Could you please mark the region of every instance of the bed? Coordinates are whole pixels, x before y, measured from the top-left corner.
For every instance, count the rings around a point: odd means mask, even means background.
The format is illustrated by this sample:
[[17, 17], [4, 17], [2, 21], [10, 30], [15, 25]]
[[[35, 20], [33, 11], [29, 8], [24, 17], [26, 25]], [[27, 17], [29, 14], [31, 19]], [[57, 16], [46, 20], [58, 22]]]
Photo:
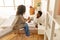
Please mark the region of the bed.
[[13, 21], [15, 20], [15, 16], [11, 16], [11, 17], [3, 21], [0, 26], [0, 37], [10, 32], [11, 32], [13, 27], [12, 26]]

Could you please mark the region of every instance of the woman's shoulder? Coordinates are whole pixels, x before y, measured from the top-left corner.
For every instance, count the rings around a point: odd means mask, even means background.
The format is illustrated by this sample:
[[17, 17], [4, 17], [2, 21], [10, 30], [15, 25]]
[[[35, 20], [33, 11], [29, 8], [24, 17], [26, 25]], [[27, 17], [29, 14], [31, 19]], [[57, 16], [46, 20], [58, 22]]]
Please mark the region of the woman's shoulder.
[[23, 16], [21, 15], [16, 15], [17, 18], [23, 18]]

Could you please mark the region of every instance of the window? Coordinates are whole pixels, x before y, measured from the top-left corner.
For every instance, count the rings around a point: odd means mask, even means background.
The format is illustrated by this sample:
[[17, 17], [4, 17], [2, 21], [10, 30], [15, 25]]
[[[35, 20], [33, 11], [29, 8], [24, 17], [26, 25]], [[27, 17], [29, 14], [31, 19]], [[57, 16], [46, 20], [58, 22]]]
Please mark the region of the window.
[[15, 15], [16, 13], [14, 9], [14, 7], [0, 7], [0, 16], [4, 18], [7, 18], [11, 16], [11, 15]]
[[25, 5], [26, 7], [26, 11], [25, 18], [27, 14], [28, 17], [29, 13], [29, 8], [32, 4], [32, 0], [0, 0], [0, 16], [4, 18], [8, 18], [12, 15], [15, 15], [16, 14], [17, 6], [20, 5]]
[[0, 6], [5, 6], [3, 4], [3, 0], [0, 0]]
[[13, 6], [13, 0], [4, 0], [5, 6]]
[[30, 16], [29, 10], [30, 8], [31, 5], [32, 7], [32, 0], [25, 0], [26, 12], [25, 17], [28, 18], [26, 17]]
[[15, 6], [22, 5], [20, 4], [24, 5], [24, 0], [15, 0]]

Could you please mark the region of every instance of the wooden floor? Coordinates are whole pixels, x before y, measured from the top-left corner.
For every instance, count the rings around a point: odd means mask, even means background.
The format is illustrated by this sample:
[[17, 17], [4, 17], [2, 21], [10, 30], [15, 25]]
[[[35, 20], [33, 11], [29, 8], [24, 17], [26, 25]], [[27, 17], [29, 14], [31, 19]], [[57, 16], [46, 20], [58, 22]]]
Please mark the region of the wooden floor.
[[0, 38], [0, 40], [44, 40], [44, 36], [42, 35], [35, 34], [31, 34], [31, 35], [27, 37], [25, 34], [19, 34], [21, 35], [15, 34], [13, 32], [11, 33], [10, 33]]

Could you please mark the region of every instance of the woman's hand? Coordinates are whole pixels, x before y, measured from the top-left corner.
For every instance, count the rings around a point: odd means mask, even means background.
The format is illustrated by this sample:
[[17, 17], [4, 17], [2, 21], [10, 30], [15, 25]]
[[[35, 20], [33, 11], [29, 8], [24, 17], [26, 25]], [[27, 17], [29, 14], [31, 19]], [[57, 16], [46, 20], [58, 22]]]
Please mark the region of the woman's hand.
[[29, 16], [27, 20], [29, 24], [31, 22], [31, 20]]
[[31, 19], [29, 19], [28, 22], [29, 24], [31, 21]]

